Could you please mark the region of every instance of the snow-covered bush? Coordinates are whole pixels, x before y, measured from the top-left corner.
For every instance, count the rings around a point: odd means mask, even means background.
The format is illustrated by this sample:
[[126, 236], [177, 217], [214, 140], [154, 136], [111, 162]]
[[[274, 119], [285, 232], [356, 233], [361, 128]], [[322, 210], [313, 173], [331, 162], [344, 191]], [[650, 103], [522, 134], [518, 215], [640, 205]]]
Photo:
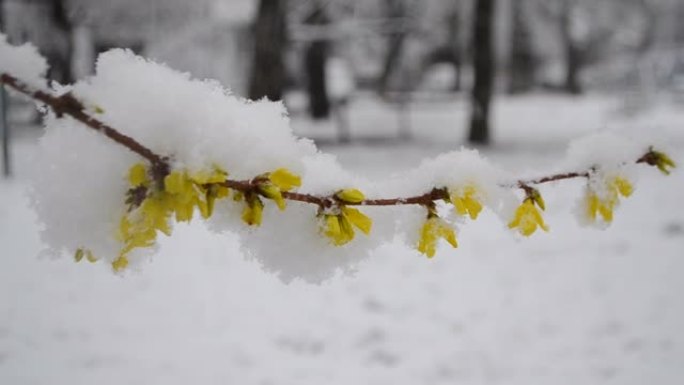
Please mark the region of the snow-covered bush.
[[613, 135], [602, 134], [576, 142], [570, 149], [566, 171], [525, 181], [496, 168], [475, 151], [462, 149], [427, 160], [405, 175], [372, 182], [349, 174], [329, 155], [320, 153], [310, 141], [294, 137], [281, 102], [241, 100], [213, 81], [198, 80], [123, 50], [112, 50], [98, 57], [96, 75], [71, 85], [53, 85], [51, 89], [42, 89], [46, 65], [34, 48], [8, 46], [3, 36], [0, 40], [0, 73], [2, 83], [48, 107], [37, 165], [31, 179], [33, 204], [43, 224], [42, 238], [52, 253], [70, 252], [76, 260], [107, 261], [116, 272], [140, 263], [154, 248], [159, 234], [171, 235], [174, 222], [185, 222], [200, 217], [208, 220], [213, 230], [240, 232], [245, 252], [286, 281], [296, 277], [317, 282], [339, 269], [347, 269], [377, 247], [398, 235], [411, 247], [432, 258], [441, 240], [457, 248], [457, 228], [476, 218], [484, 208], [497, 214], [506, 226], [524, 236], [550, 229], [541, 217], [546, 205], [536, 185], [573, 178], [586, 178], [586, 195], [579, 200], [578, 213], [583, 223], [610, 224], [620, 198], [632, 194], [633, 167], [640, 163], [654, 165], [667, 174], [675, 163], [664, 153]]

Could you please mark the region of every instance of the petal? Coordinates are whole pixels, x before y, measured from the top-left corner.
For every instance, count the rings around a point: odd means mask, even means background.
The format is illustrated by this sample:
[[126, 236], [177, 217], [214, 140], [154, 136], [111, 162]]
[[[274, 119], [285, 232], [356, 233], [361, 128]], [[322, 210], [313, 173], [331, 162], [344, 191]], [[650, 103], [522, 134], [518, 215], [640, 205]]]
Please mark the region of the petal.
[[455, 210], [458, 215], [464, 216], [469, 213], [463, 198], [457, 197], [452, 197], [452, 201], [454, 205]]
[[587, 199], [586, 205], [587, 209], [587, 215], [588, 217], [592, 222], [596, 220], [596, 216], [598, 211], [599, 205], [599, 200], [596, 194], [592, 193], [588, 193], [586, 200]]
[[349, 242], [354, 239], [355, 234], [352, 225], [349, 221], [346, 216], [342, 215], [338, 215], [337, 217], [339, 222], [341, 232], [344, 236], [344, 242], [342, 243], [346, 243]]
[[281, 168], [274, 171], [269, 174], [268, 178], [283, 191], [288, 191], [295, 187], [301, 186], [301, 178], [297, 175], [294, 174], [285, 168]]
[[620, 177], [616, 177], [613, 182], [614, 185], [622, 196], [624, 197], [628, 197], [632, 194], [633, 190], [633, 187], [631, 183], [627, 179]]
[[364, 194], [360, 190], [356, 189], [344, 189], [339, 191], [335, 194], [339, 199], [345, 202], [352, 203], [358, 203], [362, 202], [365, 198]]
[[128, 266], [128, 259], [124, 256], [122, 255], [112, 262], [112, 267], [116, 273], [124, 269]]
[[470, 216], [471, 220], [476, 220], [483, 207], [482, 206], [478, 201], [472, 198], [465, 198], [464, 203]]
[[128, 178], [131, 186], [135, 187], [146, 184], [148, 182], [147, 171], [145, 165], [141, 163], [138, 163], [130, 168]]
[[268, 198], [274, 200], [280, 210], [284, 210], [286, 206], [285, 200], [283, 199], [282, 194], [280, 188], [273, 184], [269, 183], [262, 183], [264, 184], [259, 184], [258, 188], [261, 193]]
[[90, 263], [94, 263], [97, 262], [98, 259], [93, 254], [90, 250], [86, 250], [86, 258]]
[[367, 216], [357, 209], [348, 207], [343, 207], [342, 210], [343, 213], [353, 225], [360, 229], [366, 235], [370, 234], [372, 226], [372, 220]]
[[419, 242], [417, 246], [417, 250], [425, 255], [429, 258], [434, 257], [436, 251], [436, 247], [437, 237], [435, 230], [435, 223], [434, 218], [429, 218], [423, 225], [421, 229]]
[[443, 222], [442, 222], [439, 228], [438, 235], [442, 238], [446, 240], [453, 248], [457, 248], [459, 246], [458, 245], [454, 230], [447, 224]]
[[84, 255], [84, 251], [82, 248], [78, 248], [75, 253], [74, 256], [75, 263], [76, 262], [80, 262], [82, 259]]

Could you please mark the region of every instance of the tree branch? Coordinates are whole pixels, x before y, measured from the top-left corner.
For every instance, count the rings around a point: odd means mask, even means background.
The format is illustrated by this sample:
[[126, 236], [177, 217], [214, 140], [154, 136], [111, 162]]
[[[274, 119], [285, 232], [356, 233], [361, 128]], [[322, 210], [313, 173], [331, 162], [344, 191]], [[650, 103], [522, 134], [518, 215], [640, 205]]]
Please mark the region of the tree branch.
[[[163, 183], [163, 178], [170, 173], [169, 157], [158, 154], [129, 136], [122, 133], [86, 112], [83, 104], [70, 93], [60, 96], [56, 96], [44, 91], [34, 89], [13, 76], [4, 73], [0, 75], [0, 82], [25, 95], [50, 107], [58, 117], [68, 115], [92, 129], [101, 133], [112, 140], [144, 158], [152, 164], [152, 171], [155, 180]], [[445, 187], [435, 188], [423, 194], [409, 197], [397, 198], [367, 199], [360, 202], [350, 202], [342, 201], [334, 195], [324, 196], [294, 192], [281, 192], [284, 199], [312, 204], [325, 208], [343, 204], [349, 206], [384, 206], [417, 205], [428, 207], [432, 206], [436, 201], [449, 199], [449, 192]], [[591, 170], [555, 174], [526, 180], [519, 180], [515, 183], [502, 185], [507, 187], [524, 189], [528, 193], [531, 185], [536, 185], [563, 180], [578, 178], [589, 178]], [[227, 179], [219, 184], [226, 187], [243, 192], [254, 192], [259, 194], [257, 178], [250, 180], [235, 180]], [[652, 148], [643, 155], [634, 163], [645, 163], [652, 166], [657, 166], [658, 156]], [[129, 197], [133, 206], [141, 198]], [[140, 191], [135, 194], [140, 195]]]

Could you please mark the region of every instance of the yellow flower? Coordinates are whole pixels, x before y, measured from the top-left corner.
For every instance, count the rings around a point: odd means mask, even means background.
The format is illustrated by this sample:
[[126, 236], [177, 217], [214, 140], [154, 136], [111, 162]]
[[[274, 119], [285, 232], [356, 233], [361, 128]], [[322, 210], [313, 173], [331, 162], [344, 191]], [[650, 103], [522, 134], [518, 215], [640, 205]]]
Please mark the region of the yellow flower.
[[362, 202], [365, 198], [364, 194], [360, 190], [356, 189], [344, 189], [337, 192], [335, 196], [342, 201], [348, 203], [358, 203]]
[[[201, 171], [191, 174], [186, 171], [172, 171], [164, 179], [163, 187], [150, 189], [151, 184], [145, 164], [135, 164], [129, 171], [129, 182], [132, 187], [146, 186], [149, 190], [138, 207], [122, 217], [119, 226], [117, 237], [123, 244], [119, 257], [111, 264], [116, 271], [124, 269], [128, 263], [127, 254], [134, 249], [153, 246], [156, 241], [158, 231], [168, 235], [172, 234], [169, 220], [173, 215], [178, 222], [191, 220], [196, 206], [204, 218], [211, 216], [216, 199], [227, 197], [230, 189], [220, 184], [225, 181], [228, 174], [223, 170], [216, 166], [210, 171]], [[90, 252], [81, 250], [76, 252], [75, 259], [80, 260], [84, 255], [89, 259], [95, 259]]]
[[358, 209], [342, 206], [339, 211], [339, 214], [324, 214], [324, 234], [329, 237], [334, 245], [339, 246], [343, 245], [353, 240], [355, 235], [354, 231], [354, 227], [358, 228], [363, 234], [369, 235], [372, 227], [372, 220]]
[[75, 262], [80, 262], [82, 259], [84, 255], [84, 249], [80, 248], [78, 248], [75, 253], [74, 256]]
[[448, 242], [454, 248], [458, 247], [458, 245], [454, 230], [447, 222], [435, 215], [430, 215], [423, 225], [420, 232], [420, 238], [417, 246], [417, 250], [431, 259], [435, 255], [437, 243], [441, 237]]
[[355, 208], [347, 207], [342, 207], [341, 212], [342, 216], [346, 217], [351, 223], [365, 234], [368, 235], [370, 234], [372, 227], [372, 220], [368, 216], [364, 214], [359, 210]]
[[224, 182], [228, 178], [228, 173], [224, 170], [218, 166], [214, 165], [212, 171], [208, 172], [203, 170], [196, 172], [191, 175], [191, 179], [196, 183], [201, 185], [208, 184], [216, 184]]
[[676, 167], [675, 162], [666, 154], [662, 152], [656, 151], [651, 151], [655, 159], [655, 165], [664, 175], [669, 175], [672, 169]]
[[93, 254], [90, 250], [86, 250], [86, 260], [87, 258], [88, 262], [93, 263], [97, 262], [98, 258], [95, 256]]
[[544, 222], [540, 212], [535, 204], [535, 203], [541, 207], [537, 199], [528, 196], [516, 210], [513, 220], [507, 226], [512, 229], [518, 228], [517, 229], [521, 235], [529, 236], [535, 232], [538, 227], [545, 231], [550, 230]]
[[276, 204], [280, 210], [284, 210], [286, 206], [286, 202], [282, 195], [281, 189], [273, 183], [269, 182], [258, 183], [258, 188], [259, 192], [263, 194], [266, 197], [273, 200]]
[[301, 185], [301, 178], [285, 168], [281, 168], [269, 173], [263, 174], [255, 179], [257, 182], [257, 188], [260, 194], [274, 201], [280, 210], [284, 210], [286, 207], [286, 203], [282, 193], [290, 190]]
[[169, 201], [167, 202], [172, 210], [175, 212], [176, 221], [181, 222], [189, 221], [193, 218], [194, 207], [199, 204], [199, 192], [186, 172], [174, 171], [165, 177], [164, 182], [164, 190], [168, 195]]
[[257, 195], [253, 194], [246, 194], [245, 197], [246, 205], [243, 211], [242, 215], [242, 219], [247, 225], [252, 226], [258, 226], [262, 223], [263, 203]]
[[229, 188], [221, 184], [228, 178], [228, 172], [217, 166], [213, 166], [213, 171], [207, 172], [202, 170], [193, 174], [189, 177], [195, 188], [199, 190], [193, 201], [197, 206], [203, 218], [208, 218], [212, 216], [216, 200], [228, 197], [230, 192]]
[[325, 229], [324, 234], [329, 237], [335, 246], [341, 246], [353, 240], [354, 236], [353, 228], [346, 217], [342, 215], [329, 215], [324, 215], [325, 225]]
[[115, 272], [117, 272], [121, 271], [127, 267], [129, 262], [126, 256], [120, 255], [117, 259], [112, 262], [112, 268], [113, 268]]
[[450, 195], [450, 199], [455, 209], [456, 213], [462, 216], [469, 215], [473, 221], [477, 218], [483, 207], [479, 200], [477, 198], [477, 190], [475, 186], [471, 185], [468, 185], [459, 190], [453, 190]]
[[79, 262], [83, 259], [84, 255], [85, 257], [88, 261], [92, 263], [97, 262], [97, 259], [89, 249], [79, 248], [75, 252], [74, 256], [75, 262]]
[[633, 192], [632, 184], [625, 178], [619, 176], [608, 180], [605, 185], [605, 193], [601, 196], [594, 191], [588, 188], [584, 203], [587, 217], [591, 222], [597, 221], [597, 215], [600, 215], [604, 222], [608, 223], [612, 222], [614, 209], [619, 203], [619, 199], [620, 195], [624, 197], [629, 197]]
[[129, 182], [132, 187], [145, 186], [149, 184], [149, 180], [147, 172], [145, 165], [141, 163], [138, 163], [131, 167], [129, 171], [128, 178]]
[[220, 185], [216, 184], [212, 184], [207, 187], [205, 192], [206, 208], [206, 212], [202, 212], [203, 218], [209, 218], [213, 213], [214, 208], [216, 200], [225, 198], [229, 196], [230, 191], [227, 187]]
[[294, 174], [285, 168], [280, 168], [268, 174], [268, 179], [274, 184], [282, 191], [289, 191], [294, 188], [301, 186], [301, 179], [298, 175]]

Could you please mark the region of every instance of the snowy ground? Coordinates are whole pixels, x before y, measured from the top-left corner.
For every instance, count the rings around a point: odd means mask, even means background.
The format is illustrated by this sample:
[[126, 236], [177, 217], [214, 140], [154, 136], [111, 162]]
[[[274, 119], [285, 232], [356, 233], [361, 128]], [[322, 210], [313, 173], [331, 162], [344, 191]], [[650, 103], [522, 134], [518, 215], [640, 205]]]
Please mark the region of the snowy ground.
[[[37, 257], [41, 249], [35, 217], [27, 205], [22, 171], [31, 166], [35, 137], [21, 134], [14, 149], [18, 176], [13, 181], [0, 180], [0, 254], [0, 384], [317, 384], [646, 384], [675, 385], [684, 382], [684, 258], [684, 204], [681, 199], [684, 183], [680, 169], [667, 179], [644, 166], [634, 195], [619, 207], [614, 225], [604, 232], [579, 227], [570, 212], [581, 186], [574, 183], [544, 187], [551, 232], [520, 241], [490, 215], [461, 229], [459, 250], [443, 249], [430, 261], [398, 245], [389, 244], [360, 266], [355, 276], [338, 277], [318, 287], [298, 282], [286, 286], [240, 255], [235, 237], [212, 235], [199, 224], [180, 226], [172, 239], [163, 239], [160, 254], [143, 270], [119, 278], [101, 265], [75, 264], [68, 258], [53, 260]], [[579, 99], [537, 96], [499, 102], [496, 111], [496, 145], [484, 153], [498, 163], [527, 175], [545, 171], [561, 158], [569, 139], [607, 127], [635, 134], [644, 131], [666, 141], [676, 162], [684, 161], [684, 109], [666, 103], [633, 117], [620, 116], [616, 101], [595, 97]], [[411, 168], [422, 158], [460, 147], [466, 111], [461, 101], [421, 104], [410, 111], [415, 139], [409, 142], [377, 140], [396, 136], [395, 114], [369, 99], [357, 100], [351, 113], [354, 146], [323, 145], [322, 150], [337, 154], [344, 165], [358, 173], [378, 176]], [[298, 132], [324, 139], [335, 137], [332, 128], [295, 120]]]

